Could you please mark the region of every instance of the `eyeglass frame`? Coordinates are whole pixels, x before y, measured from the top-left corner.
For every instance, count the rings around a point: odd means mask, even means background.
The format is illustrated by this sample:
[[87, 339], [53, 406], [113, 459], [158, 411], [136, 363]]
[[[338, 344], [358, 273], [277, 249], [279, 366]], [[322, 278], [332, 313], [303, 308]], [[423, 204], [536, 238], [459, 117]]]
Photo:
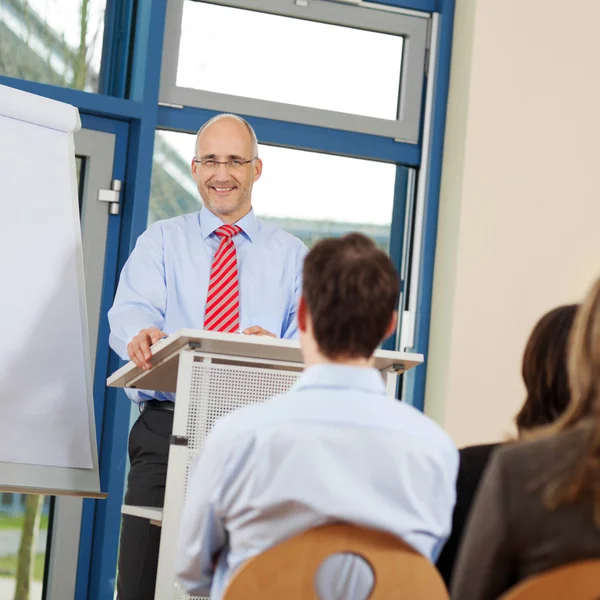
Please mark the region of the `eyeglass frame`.
[[[232, 159], [225, 161], [218, 161], [214, 159], [210, 158], [198, 158], [194, 157], [193, 162], [201, 166], [206, 168], [206, 164], [203, 163], [203, 161], [211, 161], [214, 165], [216, 171], [220, 165], [225, 165], [226, 169], [229, 170], [236, 167], [241, 167], [251, 163], [257, 160], [259, 156], [255, 156], [254, 158], [247, 160]], [[237, 163], [235, 165], [232, 163]]]

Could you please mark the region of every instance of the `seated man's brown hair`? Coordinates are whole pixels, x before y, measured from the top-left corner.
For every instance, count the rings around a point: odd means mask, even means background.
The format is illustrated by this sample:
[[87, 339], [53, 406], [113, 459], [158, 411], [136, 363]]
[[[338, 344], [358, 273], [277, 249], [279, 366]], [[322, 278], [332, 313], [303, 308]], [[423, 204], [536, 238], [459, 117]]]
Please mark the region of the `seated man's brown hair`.
[[389, 257], [370, 239], [360, 233], [352, 233], [339, 238], [324, 239], [316, 243], [305, 259], [303, 274], [303, 298], [311, 319], [314, 336], [323, 355], [330, 359], [345, 358], [369, 358], [384, 338], [396, 311], [400, 285], [397, 273]]

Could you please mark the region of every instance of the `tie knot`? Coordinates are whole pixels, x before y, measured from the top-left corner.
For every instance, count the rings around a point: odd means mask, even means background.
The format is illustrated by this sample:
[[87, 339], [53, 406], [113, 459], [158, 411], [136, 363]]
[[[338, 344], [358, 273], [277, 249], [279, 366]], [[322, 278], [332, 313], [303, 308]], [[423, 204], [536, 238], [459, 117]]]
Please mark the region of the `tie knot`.
[[238, 234], [243, 230], [239, 226], [226, 224], [226, 225], [221, 226], [214, 231], [220, 238], [232, 238]]

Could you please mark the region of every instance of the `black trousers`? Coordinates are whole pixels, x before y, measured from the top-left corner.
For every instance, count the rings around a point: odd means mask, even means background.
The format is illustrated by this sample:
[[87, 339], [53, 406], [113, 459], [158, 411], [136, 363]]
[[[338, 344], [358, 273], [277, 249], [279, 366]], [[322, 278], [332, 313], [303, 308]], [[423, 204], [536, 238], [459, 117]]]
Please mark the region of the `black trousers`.
[[[130, 466], [125, 497], [125, 504], [144, 506], [163, 507], [164, 503], [169, 447], [169, 441], [173, 425], [173, 412], [148, 407], [140, 415], [131, 430], [129, 440], [129, 450]], [[154, 600], [160, 541], [161, 528], [151, 524], [148, 520], [133, 516], [123, 515], [121, 529], [118, 565], [117, 594], [118, 600]]]

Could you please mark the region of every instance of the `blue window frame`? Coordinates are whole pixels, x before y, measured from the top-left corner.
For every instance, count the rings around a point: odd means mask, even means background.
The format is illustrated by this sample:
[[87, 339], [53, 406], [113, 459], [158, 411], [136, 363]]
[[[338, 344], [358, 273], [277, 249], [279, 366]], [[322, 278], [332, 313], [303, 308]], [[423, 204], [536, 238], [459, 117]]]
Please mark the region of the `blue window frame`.
[[[159, 105], [160, 69], [168, 1], [107, 0], [102, 66], [97, 94], [0, 76], [0, 83], [73, 104], [80, 110], [84, 127], [114, 132], [117, 137], [114, 177], [124, 181], [122, 213], [109, 229], [94, 389], [102, 489], [109, 494], [107, 501], [85, 500], [82, 520], [76, 593], [77, 600], [102, 600], [112, 598], [117, 557], [120, 510], [123, 494], [130, 406], [122, 391], [105, 389], [106, 375], [119, 366], [119, 360], [109, 351], [106, 312], [112, 301], [118, 274], [137, 238], [146, 228], [151, 179], [155, 131], [159, 128], [193, 132], [215, 112], [197, 107], [177, 108]], [[411, 348], [427, 357], [436, 233], [455, 0], [375, 0], [376, 4], [434, 14], [434, 37], [429, 60], [435, 75], [434, 82], [426, 81], [420, 143], [399, 143], [389, 138], [259, 117], [249, 118], [261, 142], [391, 162], [397, 165], [396, 196], [404, 198], [410, 185], [415, 185], [420, 205], [411, 207], [403, 202], [396, 202], [392, 219], [391, 255], [401, 270], [407, 228], [402, 226], [407, 218], [419, 220], [418, 252], [419, 261], [405, 261], [404, 269], [411, 270], [414, 325]], [[423, 410], [426, 372], [426, 364], [407, 375], [404, 385], [404, 399]], [[418, 175], [418, 180], [408, 181], [409, 168]]]

